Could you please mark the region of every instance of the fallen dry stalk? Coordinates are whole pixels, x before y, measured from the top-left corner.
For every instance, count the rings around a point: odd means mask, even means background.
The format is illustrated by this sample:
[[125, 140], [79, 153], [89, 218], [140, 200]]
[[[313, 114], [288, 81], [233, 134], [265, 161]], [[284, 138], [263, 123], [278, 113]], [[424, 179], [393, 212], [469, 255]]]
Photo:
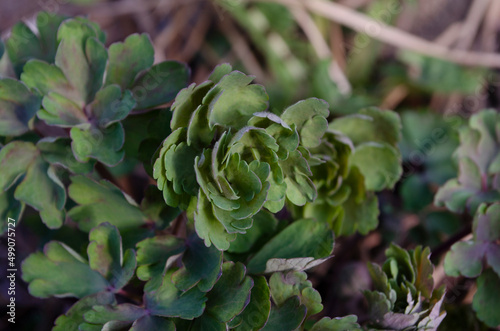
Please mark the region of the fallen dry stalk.
[[[412, 51], [429, 56], [443, 59], [463, 65], [500, 68], [500, 54], [492, 53], [473, 52], [464, 50], [452, 49], [418, 37], [409, 33], [375, 20], [363, 14], [339, 4], [322, 0], [270, 0], [289, 6], [303, 6], [312, 12], [350, 28], [360, 33], [364, 33], [373, 38], [398, 48]], [[254, 0], [257, 1], [265, 1], [263, 0]]]

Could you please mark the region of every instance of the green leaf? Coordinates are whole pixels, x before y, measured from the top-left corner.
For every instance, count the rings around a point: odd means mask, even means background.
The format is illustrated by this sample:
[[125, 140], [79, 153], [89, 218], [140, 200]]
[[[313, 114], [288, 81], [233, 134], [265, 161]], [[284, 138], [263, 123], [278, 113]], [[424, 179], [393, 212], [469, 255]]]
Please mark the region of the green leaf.
[[233, 70], [231, 65], [227, 63], [223, 63], [216, 66], [212, 72], [209, 77], [209, 80], [217, 84], [226, 75], [232, 72], [232, 70]]
[[328, 317], [324, 317], [313, 325], [310, 331], [360, 331], [362, 330], [359, 324], [357, 323], [358, 317], [354, 315], [349, 315], [341, 318], [337, 317], [332, 319]]
[[29, 130], [28, 123], [35, 115], [40, 108], [41, 100], [37, 95], [32, 93], [24, 84], [13, 79], [5, 78], [7, 79], [0, 79], [0, 136], [17, 136], [25, 133]]
[[462, 93], [468, 95], [473, 95], [481, 87], [486, 75], [487, 71], [482, 68], [469, 68], [444, 60], [432, 57], [425, 56], [404, 50], [399, 57], [405, 63], [411, 67], [412, 72], [416, 74], [410, 77], [417, 86], [430, 92], [449, 93]]
[[383, 110], [373, 107], [362, 109], [356, 114], [346, 116], [336, 119], [330, 123], [329, 128], [342, 133], [349, 137], [355, 146], [369, 142], [385, 143], [395, 147], [399, 142], [401, 134], [401, 120], [398, 114], [392, 111], [387, 110]]
[[237, 331], [250, 331], [260, 329], [267, 323], [271, 308], [270, 291], [266, 279], [262, 276], [253, 276], [254, 285], [251, 291], [250, 297], [250, 301], [241, 314], [235, 317], [231, 322], [231, 324], [238, 324], [234, 329]]
[[200, 189], [198, 196], [198, 206], [194, 215], [196, 232], [200, 238], [202, 238], [208, 247], [212, 244], [220, 250], [227, 250], [230, 246], [231, 241], [235, 240], [236, 236], [236, 233], [228, 233], [224, 227], [214, 215], [212, 205]]
[[7, 231], [8, 225], [8, 219], [11, 218], [15, 220], [20, 221], [20, 217], [23, 213], [25, 206], [25, 204], [19, 201], [14, 198], [14, 192], [16, 187], [13, 186], [5, 191], [0, 191], [0, 235]]
[[88, 106], [90, 109], [92, 114], [89, 120], [101, 128], [105, 128], [114, 123], [124, 119], [134, 107], [136, 103], [132, 96], [131, 92], [127, 90], [122, 94], [122, 93], [118, 85], [109, 85], [98, 91], [93, 102]]
[[18, 23], [12, 28], [11, 33], [6, 43], [6, 49], [17, 76], [19, 76], [23, 70], [23, 66], [31, 59], [39, 59], [48, 62], [54, 62], [54, 60], [58, 43], [56, 39], [58, 29], [61, 23], [67, 17], [50, 12], [41, 12], [37, 14], [36, 23], [38, 35], [33, 32], [25, 23]]
[[111, 44], [108, 51], [109, 55], [109, 59], [106, 72], [106, 85], [113, 84], [117, 84], [123, 89], [129, 88], [135, 78], [140, 72], [149, 68], [153, 65], [154, 59], [154, 49], [148, 34], [132, 34], [126, 38], [124, 42], [118, 42]]
[[299, 133], [302, 145], [307, 148], [319, 146], [320, 140], [326, 131], [328, 127], [327, 117], [329, 116], [328, 104], [323, 100], [315, 98], [311, 98], [306, 100], [300, 101], [284, 110], [280, 117], [289, 125], [295, 124], [296, 128]]
[[92, 309], [93, 306], [100, 305], [106, 305], [115, 303], [115, 298], [113, 294], [109, 292], [101, 292], [85, 297], [75, 303], [65, 314], [60, 316], [56, 319], [54, 328], [51, 330], [56, 331], [79, 331], [79, 325], [85, 322], [83, 318], [84, 313]]
[[[39, 155], [30, 166], [27, 171], [25, 177], [16, 189], [14, 195], [16, 199], [28, 204], [39, 211], [43, 222], [50, 228], [58, 228], [62, 226], [64, 218], [64, 207], [66, 200], [66, 191], [64, 186], [57, 176], [54, 167], [46, 163]], [[44, 191], [44, 195], [39, 193]]]
[[315, 200], [317, 196], [317, 191], [315, 186], [310, 177], [312, 174], [307, 161], [299, 150], [289, 153], [289, 157], [285, 160], [280, 162], [285, 179], [286, 187], [286, 196], [295, 206], [302, 206], [308, 202], [311, 202]]
[[276, 231], [278, 223], [277, 219], [270, 213], [262, 209], [260, 212], [253, 216], [253, 226], [244, 234], [238, 234], [235, 240], [231, 242], [228, 251], [234, 253], [244, 253], [256, 249], [262, 246], [258, 244], [267, 242]]
[[145, 224], [146, 217], [136, 205], [130, 203], [132, 200], [116, 187], [108, 182], [103, 180], [99, 182], [90, 179], [83, 176], [74, 176], [70, 179], [72, 183], [68, 189], [69, 196], [80, 205], [75, 207], [68, 212], [68, 216], [78, 223], [80, 229], [88, 232], [94, 227], [104, 222], [108, 222], [121, 230], [134, 229]]
[[302, 304], [307, 307], [307, 316], [313, 315], [322, 311], [323, 307], [320, 294], [312, 287], [312, 283], [307, 280], [307, 274], [304, 272], [296, 272], [292, 271], [287, 273], [275, 273], [270, 277], [269, 284], [270, 289], [273, 301], [277, 306], [281, 306], [289, 299], [295, 296], [299, 297]]
[[185, 319], [192, 319], [201, 316], [205, 308], [206, 299], [205, 294], [195, 287], [185, 292], [178, 290], [171, 280], [172, 272], [167, 272], [158, 286], [148, 286], [153, 280], [146, 284], [144, 300], [147, 310], [154, 315], [169, 317], [179, 317]]
[[185, 291], [195, 286], [197, 286], [200, 291], [205, 292], [210, 291], [221, 275], [222, 269], [222, 252], [218, 250], [214, 246], [208, 247], [205, 246], [203, 241], [197, 236], [193, 235], [186, 240], [186, 249], [183, 255], [182, 261], [184, 266], [172, 275], [172, 280], [179, 290]]
[[161, 277], [165, 274], [167, 262], [170, 258], [174, 257], [182, 253], [186, 249], [184, 241], [171, 235], [164, 235], [145, 239], [137, 244], [137, 262], [139, 266], [137, 270], [137, 275], [140, 280], [147, 281], [154, 277]]
[[245, 126], [247, 122], [254, 113], [263, 111], [268, 108], [269, 98], [263, 86], [254, 84], [250, 84], [254, 78], [237, 71], [234, 71], [221, 78], [217, 85], [210, 90], [203, 101], [209, 108], [209, 124], [211, 128], [217, 125], [227, 127], [231, 127], [237, 130]]
[[305, 318], [307, 309], [305, 305], [301, 305], [300, 300], [296, 295], [286, 301], [283, 305], [278, 307], [274, 306], [271, 309], [268, 321], [262, 330], [264, 331], [285, 330], [294, 330], [298, 328], [302, 323]]
[[222, 275], [211, 291], [206, 294], [208, 299], [207, 303], [206, 312], [216, 318], [221, 322], [227, 323], [237, 315], [241, 313], [248, 303], [250, 296], [250, 292], [254, 285], [253, 279], [245, 275], [246, 270], [244, 265], [240, 263], [227, 262], [222, 265]]
[[72, 140], [72, 149], [77, 160], [81, 162], [88, 162], [91, 157], [109, 166], [113, 166], [122, 161], [124, 154], [122, 147], [124, 142], [124, 132], [121, 123], [115, 123], [104, 129], [102, 129], [92, 126], [85, 128], [73, 127], [70, 132]]
[[483, 260], [486, 260], [496, 273], [500, 275], [500, 246], [497, 241], [500, 237], [500, 204], [496, 203], [491, 205], [482, 204], [478, 209], [475, 216], [473, 224], [473, 232], [474, 236], [472, 241], [459, 242], [453, 245], [450, 251], [445, 258], [445, 270], [448, 274], [457, 276], [461, 274], [467, 277], [477, 277], [481, 272], [483, 268]]
[[393, 188], [396, 183], [402, 175], [403, 171], [401, 164], [401, 157], [399, 151], [387, 144], [373, 143], [365, 143], [356, 147], [351, 159], [352, 165], [358, 167], [365, 177], [365, 181], [366, 189], [374, 191], [379, 191], [388, 188]]
[[171, 109], [173, 113], [170, 125], [173, 132], [174, 131], [179, 128], [188, 127], [193, 114], [200, 106], [206, 94], [213, 86], [212, 82], [207, 81], [199, 85], [193, 84], [181, 90], [177, 95]]
[[3, 41], [0, 40], [0, 59], [2, 58], [5, 50], [5, 47]]
[[[21, 182], [16, 187], [14, 193], [15, 199], [28, 204], [39, 211], [43, 222], [50, 228], [57, 228], [62, 225], [64, 218], [64, 207], [66, 200], [66, 190], [60, 180], [55, 173], [54, 167], [45, 162], [34, 145], [28, 142], [14, 141], [3, 147], [0, 151], [0, 165], [3, 170], [3, 175], [0, 179], [0, 188], [4, 191], [11, 187], [17, 180], [20, 176], [25, 175]], [[40, 196], [39, 192], [47, 193]]]
[[267, 261], [272, 258], [285, 258], [287, 259], [301, 257], [312, 257], [316, 259], [327, 257], [332, 253], [334, 241], [333, 234], [328, 228], [327, 224], [308, 219], [296, 221], [275, 236], [256, 253], [247, 265], [249, 273], [261, 273], [265, 271]]
[[356, 232], [358, 232], [365, 235], [376, 228], [378, 224], [378, 217], [379, 213], [377, 196], [371, 192], [366, 192], [363, 176], [357, 167], [352, 167], [348, 176], [345, 180], [345, 185], [349, 188], [350, 192], [348, 199], [342, 204], [343, 216], [335, 221], [334, 222], [333, 227], [337, 235], [350, 235]]
[[176, 328], [173, 322], [164, 318], [153, 316], [146, 315], [141, 317], [135, 321], [129, 331], [147, 331], [154, 330], [171, 331], [175, 331]]
[[101, 87], [108, 57], [107, 51], [102, 43], [96, 38], [99, 38], [99, 32], [95, 30], [95, 26], [82, 19], [71, 19], [65, 21], [60, 27], [58, 31], [58, 39], [60, 43], [56, 54], [55, 61], [56, 66], [60, 68], [70, 84], [74, 87], [78, 94], [78, 100], [73, 100], [81, 107], [91, 102], [94, 98], [95, 94]]
[[457, 212], [462, 212], [465, 208], [471, 213], [475, 213], [481, 203], [486, 202], [494, 202], [500, 199], [496, 177], [499, 174], [495, 172], [497, 167], [496, 162], [500, 141], [495, 128], [500, 122], [500, 117], [495, 110], [484, 110], [470, 117], [468, 127], [463, 127], [460, 131], [460, 145], [455, 152], [456, 158], [458, 159], [459, 171], [458, 177], [450, 180], [441, 187], [437, 193], [434, 201], [437, 206], [445, 206], [452, 211]]
[[150, 67], [152, 68], [139, 74], [130, 88], [133, 93], [134, 97], [137, 102], [135, 109], [145, 109], [158, 106], [169, 102], [174, 99], [178, 92], [187, 85], [190, 72], [186, 65], [182, 63], [174, 61], [166, 61]]
[[30, 294], [36, 297], [45, 298], [52, 296], [71, 296], [79, 298], [106, 290], [109, 285], [105, 278], [96, 271], [92, 270], [83, 258], [70, 248], [63, 243], [52, 241], [44, 246], [44, 252], [37, 252], [32, 254], [22, 262], [22, 277], [24, 281], [29, 283], [29, 290]]
[[74, 173], [79, 174], [86, 174], [92, 171], [95, 162], [82, 163], [77, 161], [73, 154], [71, 147], [71, 139], [62, 137], [46, 137], [46, 138], [39, 140], [36, 146], [41, 153], [44, 160], [51, 164], [55, 164], [60, 165]]
[[500, 305], [498, 299], [500, 295], [500, 278], [496, 273], [491, 270], [486, 270], [477, 280], [477, 291], [473, 299], [472, 306], [479, 319], [489, 326], [494, 328], [500, 325], [500, 316], [497, 311], [500, 311]]
[[2, 170], [2, 176], [0, 176], [0, 188], [3, 192], [13, 185], [16, 181], [21, 176], [26, 172], [30, 165], [38, 157], [38, 152], [36, 148], [32, 143], [20, 141], [13, 141], [0, 149], [0, 166]]
[[[105, 330], [120, 330], [125, 327], [128, 330], [134, 321], [146, 315], [147, 313], [144, 308], [133, 305], [131, 304], [125, 303], [113, 306], [107, 305], [95, 306], [84, 314], [84, 319], [87, 323], [101, 326]], [[81, 325], [79, 329], [83, 329]]]
[[91, 230], [89, 234], [89, 244], [87, 250], [90, 268], [95, 270], [105, 277], [114, 288], [121, 288], [127, 284], [134, 274], [136, 266], [136, 258], [134, 250], [127, 250], [123, 255], [122, 239], [117, 228], [109, 223], [103, 223]]
[[485, 246], [469, 241], [466, 242], [459, 242], [453, 245], [450, 251], [446, 256], [444, 265], [446, 273], [451, 276], [457, 277], [461, 274], [467, 277], [476, 277], [480, 275], [483, 267], [482, 258], [485, 253]]

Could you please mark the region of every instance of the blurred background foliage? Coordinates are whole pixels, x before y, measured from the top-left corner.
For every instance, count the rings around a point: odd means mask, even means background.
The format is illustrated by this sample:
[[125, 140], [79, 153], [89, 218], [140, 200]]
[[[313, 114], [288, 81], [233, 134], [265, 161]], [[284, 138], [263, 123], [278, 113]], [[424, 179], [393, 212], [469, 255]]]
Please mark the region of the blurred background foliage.
[[[272, 1], [228, 0], [40, 0], [2, 0], [0, 10], [0, 32], [5, 38], [16, 21], [24, 20], [32, 27], [35, 13], [42, 10], [66, 15], [87, 15], [107, 32], [109, 44], [136, 32], [148, 32], [154, 44], [157, 62], [170, 59], [186, 62], [192, 69], [192, 81], [198, 83], [205, 80], [215, 65], [228, 61], [234, 68], [256, 76], [256, 81], [265, 85], [270, 96], [271, 108], [280, 109], [299, 100], [315, 96], [329, 102], [332, 117], [350, 114], [368, 105], [398, 111], [403, 123], [403, 138], [400, 146], [404, 164], [404, 174], [394, 191], [385, 191], [379, 194], [381, 212], [379, 229], [364, 237], [357, 235], [337, 240], [335, 257], [314, 270], [310, 277], [324, 300], [324, 314], [330, 316], [357, 314], [362, 322], [366, 311], [361, 290], [371, 288], [366, 261], [382, 262], [390, 241], [411, 249], [418, 244], [430, 246], [433, 260], [436, 264], [435, 284], [448, 286], [445, 308], [449, 313], [439, 330], [486, 330], [470, 309], [475, 287], [470, 279], [446, 277], [443, 268], [443, 256], [452, 244], [469, 233], [472, 219], [469, 215], [456, 215], [432, 204], [437, 188], [456, 175], [457, 167], [452, 154], [458, 145], [458, 130], [471, 115], [484, 108], [500, 108], [500, 58], [499, 52], [500, 28], [500, 1], [496, 0], [276, 0]], [[82, 250], [86, 244], [86, 234], [68, 228], [49, 230], [37, 220], [37, 214], [28, 211], [19, 230], [17, 260], [21, 260], [50, 240], [72, 237], [72, 247]], [[29, 296], [24, 284], [20, 284], [18, 312], [22, 330], [48, 330], [54, 319], [72, 304], [72, 299], [42, 301]], [[140, 200], [134, 187], [147, 180], [146, 171], [131, 160], [109, 170], [117, 179], [121, 187], [135, 199]], [[130, 116], [125, 122], [126, 148], [136, 152], [135, 137], [148, 135], [151, 127], [150, 116]], [[135, 156], [138, 160], [152, 154], [164, 137], [152, 134], [148, 147]], [[11, 76], [5, 55], [0, 62], [0, 76]], [[1, 276], [0, 304], [6, 303], [6, 278]], [[169, 122], [171, 114], [165, 114], [165, 123]], [[7, 264], [2, 255], [0, 265]]]

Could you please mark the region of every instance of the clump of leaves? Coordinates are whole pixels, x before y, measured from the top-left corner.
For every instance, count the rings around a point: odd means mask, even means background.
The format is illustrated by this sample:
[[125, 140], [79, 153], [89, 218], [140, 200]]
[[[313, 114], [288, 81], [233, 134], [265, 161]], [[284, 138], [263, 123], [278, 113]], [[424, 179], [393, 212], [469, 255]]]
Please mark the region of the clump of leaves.
[[500, 318], [498, 314], [500, 307], [498, 300], [500, 293], [500, 203], [495, 203], [490, 205], [482, 204], [478, 209], [474, 219], [473, 228], [473, 239], [459, 242], [452, 246], [450, 252], [446, 255], [444, 267], [447, 274], [456, 277], [460, 275], [471, 278], [476, 278], [477, 290], [473, 300], [473, 308], [476, 312], [479, 319], [486, 323], [488, 326], [493, 327], [500, 325]]
[[[22, 264], [22, 277], [34, 297], [68, 296], [79, 299], [66, 314], [56, 320], [55, 330], [129, 329], [134, 330], [231, 330], [360, 330], [356, 316], [317, 320], [314, 316], [322, 311], [321, 298], [304, 272], [332, 257], [335, 230], [336, 234], [366, 233], [377, 226], [378, 207], [375, 192], [392, 187], [401, 174], [398, 144], [400, 125], [396, 113], [364, 108], [360, 114], [328, 122], [328, 104], [314, 97], [297, 103], [281, 111], [269, 111], [268, 93], [248, 76], [225, 65], [218, 66], [204, 84], [187, 86], [189, 71], [184, 64], [172, 61], [154, 64], [154, 49], [148, 36], [135, 34], [105, 48], [105, 35], [96, 24], [82, 17], [69, 19], [55, 15], [45, 22], [41, 13], [36, 33], [22, 22], [15, 27], [5, 45], [13, 77], [0, 79], [0, 165], [4, 171], [0, 181], [0, 215], [18, 219], [27, 204], [38, 211], [43, 222], [50, 228], [66, 227], [90, 233], [86, 253], [54, 240], [45, 245], [44, 251], [31, 254]], [[140, 161], [153, 175], [161, 192], [148, 187], [140, 204], [104, 178], [101, 170]], [[179, 213], [178, 206], [184, 213], [176, 222], [186, 221], [183, 235], [168, 226]], [[277, 219], [272, 215], [286, 207], [292, 210], [294, 220]], [[125, 130], [135, 120], [145, 124], [140, 130]], [[156, 141], [167, 136], [155, 154]], [[164, 105], [176, 98], [170, 110]], [[126, 134], [130, 145], [124, 147]], [[26, 43], [18, 40], [29, 35]]]
[[231, 69], [229, 65], [218, 66], [207, 82], [198, 86], [192, 85], [179, 93], [172, 107], [171, 133], [165, 140], [154, 167], [154, 175], [168, 205], [186, 210], [194, 222], [198, 234], [208, 245], [213, 243], [219, 249], [226, 250], [238, 234], [245, 234], [252, 225], [252, 217], [263, 208], [274, 213], [280, 211], [287, 201], [289, 209], [295, 209], [295, 218], [309, 217], [328, 222], [338, 234], [366, 233], [376, 227], [378, 214], [377, 198], [373, 192], [392, 187], [401, 175], [400, 155], [396, 145], [400, 135], [400, 120], [394, 112], [366, 109], [358, 115], [335, 120], [328, 129], [328, 105], [324, 101], [314, 98], [299, 102], [280, 112], [268, 112], [268, 97], [263, 87], [251, 83], [253, 78]]
[[318, 197], [314, 202], [308, 203], [303, 208], [292, 208], [296, 216], [311, 217], [328, 221], [337, 235], [348, 235], [358, 232], [365, 234], [377, 227], [379, 214], [378, 199], [374, 192], [393, 187], [402, 174], [401, 157], [397, 144], [400, 138], [401, 124], [399, 116], [391, 111], [384, 111], [374, 108], [367, 108], [361, 110], [356, 114], [338, 118], [330, 122], [328, 130], [322, 138], [319, 145], [310, 149], [311, 159], [315, 161], [311, 169], [313, 173], [313, 182], [318, 190]]
[[[147, 35], [132, 34], [125, 41], [112, 44], [108, 49], [104, 46], [105, 35], [96, 24], [80, 17], [71, 19], [42, 13], [38, 15], [38, 36], [23, 23], [16, 25], [6, 43], [7, 54], [21, 81], [9, 78], [0, 79], [0, 135], [5, 137], [6, 144], [0, 152], [0, 163], [6, 174], [0, 181], [0, 212], [17, 219], [27, 204], [38, 210], [44, 223], [51, 228], [59, 228], [64, 222], [67, 193], [61, 179], [68, 174], [87, 174], [92, 172], [96, 161], [112, 167], [124, 159], [123, 147], [125, 134], [121, 121], [133, 111], [145, 110], [162, 105], [172, 100], [180, 89], [186, 86], [189, 72], [185, 65], [174, 61], [168, 61], [153, 65], [154, 53], [152, 43]], [[49, 136], [37, 129], [41, 121], [48, 128]], [[37, 192], [46, 192], [41, 197]]]
[[470, 117], [469, 125], [460, 130], [460, 146], [456, 149], [455, 154], [459, 167], [458, 177], [448, 181], [440, 188], [435, 197], [435, 204], [439, 206], [446, 206], [450, 211], [461, 212], [466, 209], [473, 215], [482, 202], [494, 202], [500, 200], [500, 155], [498, 151], [500, 147], [500, 134], [497, 129], [500, 122], [500, 115], [494, 110], [484, 110]]
[[420, 246], [413, 250], [407, 251], [396, 245], [392, 244], [386, 251], [387, 261], [380, 267], [374, 264], [368, 265], [374, 286], [374, 291], [365, 291], [364, 293], [369, 305], [372, 326], [377, 329], [404, 330], [436, 330], [446, 315], [440, 312], [444, 296], [444, 287], [435, 290], [432, 275], [434, 268], [429, 258], [430, 252], [429, 248], [424, 249]]

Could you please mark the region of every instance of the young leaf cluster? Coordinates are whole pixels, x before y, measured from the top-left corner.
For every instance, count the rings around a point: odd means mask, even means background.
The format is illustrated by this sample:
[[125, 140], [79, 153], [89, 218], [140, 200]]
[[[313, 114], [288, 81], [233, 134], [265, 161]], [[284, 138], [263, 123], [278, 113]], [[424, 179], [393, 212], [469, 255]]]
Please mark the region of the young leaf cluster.
[[449, 180], [444, 186], [440, 188], [435, 198], [435, 204], [445, 206], [452, 211], [457, 212], [467, 211], [474, 215], [472, 239], [455, 243], [445, 258], [445, 272], [451, 276], [463, 276], [476, 279], [477, 291], [474, 296], [472, 308], [476, 311], [477, 317], [489, 326], [494, 327], [500, 325], [498, 297], [500, 293], [500, 185], [500, 116], [495, 110], [484, 110], [470, 117], [469, 124], [460, 130], [460, 145], [455, 152], [459, 167], [458, 178]]
[[[43, 222], [50, 228], [57, 228], [62, 225], [66, 216], [65, 207], [69, 195], [61, 180], [68, 175], [92, 173], [96, 162], [112, 167], [123, 161], [125, 133], [121, 122], [133, 111], [143, 111], [160, 106], [172, 100], [180, 89], [186, 86], [190, 72], [185, 65], [174, 61], [167, 61], [154, 65], [154, 51], [149, 36], [136, 34], [130, 36], [123, 42], [116, 42], [108, 48], [104, 47], [105, 35], [95, 23], [80, 17], [70, 19], [55, 14], [41, 13], [37, 16], [37, 33], [33, 32], [24, 22], [14, 26], [5, 44], [5, 55], [12, 66], [14, 75], [0, 79], [0, 137], [1, 141], [0, 164], [5, 175], [0, 179], [0, 213], [2, 217], [2, 231], [8, 216], [18, 219], [26, 203], [39, 211]], [[77, 216], [76, 211], [68, 216]]]
[[374, 192], [393, 187], [402, 172], [400, 154], [396, 146], [400, 135], [400, 120], [396, 113], [371, 108], [362, 110], [359, 114], [335, 120], [329, 124], [327, 120], [329, 115], [328, 106], [324, 101], [313, 98], [298, 102], [282, 111], [268, 111], [268, 97], [262, 85], [251, 84], [253, 78], [231, 69], [227, 64], [215, 69], [208, 81], [197, 86], [193, 84], [179, 93], [172, 107], [171, 133], [165, 140], [154, 166], [154, 175], [168, 205], [186, 210], [194, 222], [198, 235], [209, 245], [214, 244], [219, 250], [228, 250], [231, 242], [251, 229], [253, 216], [263, 209], [276, 213], [286, 205], [293, 211], [295, 218], [313, 218], [328, 223], [337, 234], [347, 235], [358, 231], [365, 234], [377, 227], [378, 203]]
[[435, 290], [432, 275], [434, 268], [429, 258], [430, 252], [429, 248], [423, 249], [420, 245], [413, 250], [407, 251], [396, 245], [392, 244], [386, 251], [387, 260], [381, 267], [375, 264], [370, 264], [369, 269], [374, 285], [374, 291], [365, 291], [364, 294], [368, 302], [370, 310], [370, 318], [375, 329], [392, 330], [436, 330], [447, 314], [440, 311], [444, 296], [444, 287]]

